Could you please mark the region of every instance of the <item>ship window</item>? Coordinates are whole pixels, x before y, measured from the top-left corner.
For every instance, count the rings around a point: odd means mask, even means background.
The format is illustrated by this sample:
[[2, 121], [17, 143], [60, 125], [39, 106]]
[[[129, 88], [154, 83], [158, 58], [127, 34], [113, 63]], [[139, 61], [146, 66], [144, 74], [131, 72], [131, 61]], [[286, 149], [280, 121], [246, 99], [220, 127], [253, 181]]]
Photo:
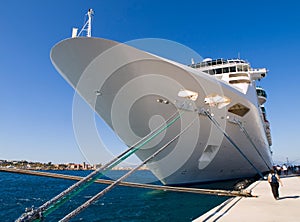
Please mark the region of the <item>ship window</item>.
[[214, 70], [208, 70], [208, 72], [210, 75], [214, 75], [214, 73], [215, 75]]
[[242, 66], [240, 65], [237, 66], [237, 71], [240, 72], [242, 71]]
[[202, 71], [204, 72], [211, 75], [215, 75], [214, 74], [213, 70], [204, 70], [206, 71]]
[[266, 98], [267, 98], [267, 95], [265, 91], [260, 89], [256, 89], [257, 93], [258, 96], [262, 96]]
[[248, 66], [243, 66], [243, 71], [247, 72], [248, 70]]
[[247, 113], [248, 113], [250, 109], [247, 107], [239, 103], [238, 103], [234, 105], [229, 108], [228, 111], [229, 112], [233, 113], [242, 117]]
[[214, 75], [214, 71], [212, 70], [205, 70], [204, 72], [211, 75]]
[[215, 59], [214, 61], [213, 59], [212, 64], [212, 65], [216, 65], [217, 64]]
[[230, 67], [230, 72], [236, 72], [236, 67], [234, 66], [232, 67]]
[[219, 69], [215, 69], [215, 73], [218, 74], [222, 74], [222, 68], [217, 68]]
[[217, 62], [217, 64], [222, 64], [222, 59], [218, 59]]
[[223, 73], [228, 73], [229, 72], [229, 68], [228, 67], [224, 67], [226, 68], [223, 68]]

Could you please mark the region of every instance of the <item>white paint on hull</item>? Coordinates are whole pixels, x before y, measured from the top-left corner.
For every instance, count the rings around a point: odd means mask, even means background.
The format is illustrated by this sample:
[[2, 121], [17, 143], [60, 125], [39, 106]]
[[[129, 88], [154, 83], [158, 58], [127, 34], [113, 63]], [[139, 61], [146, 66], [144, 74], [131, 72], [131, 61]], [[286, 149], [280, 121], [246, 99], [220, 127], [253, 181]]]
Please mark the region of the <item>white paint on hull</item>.
[[[223, 136], [207, 117], [198, 114], [198, 108], [204, 108], [210, 110], [216, 120], [242, 150], [252, 163], [261, 171], [267, 171], [272, 164], [271, 156], [257, 101], [254, 84], [249, 86], [246, 95], [225, 82], [214, 77], [186, 66], [136, 49], [113, 41], [96, 38], [74, 38], [65, 40], [54, 46], [51, 52], [51, 61], [60, 73], [80, 94], [87, 102], [105, 121], [127, 145], [131, 145], [147, 134], [177, 111], [180, 103], [186, 110], [180, 119], [164, 132], [149, 143], [136, 153], [139, 158], [143, 160], [176, 135], [196, 117], [196, 123], [173, 144], [153, 161], [147, 165], [159, 180], [166, 184], [178, 184], [220, 180], [252, 176], [257, 173], [248, 163]], [[230, 104], [220, 107], [211, 107], [205, 103], [205, 97], [212, 95], [223, 95], [230, 99]], [[249, 141], [236, 124], [228, 122], [228, 117], [238, 119], [242, 122], [267, 164], [263, 161]], [[227, 112], [227, 107], [238, 102], [251, 109], [243, 118]], [[192, 101], [178, 95], [181, 90], [186, 90], [198, 93], [196, 100]], [[167, 101], [159, 104], [158, 100]]]

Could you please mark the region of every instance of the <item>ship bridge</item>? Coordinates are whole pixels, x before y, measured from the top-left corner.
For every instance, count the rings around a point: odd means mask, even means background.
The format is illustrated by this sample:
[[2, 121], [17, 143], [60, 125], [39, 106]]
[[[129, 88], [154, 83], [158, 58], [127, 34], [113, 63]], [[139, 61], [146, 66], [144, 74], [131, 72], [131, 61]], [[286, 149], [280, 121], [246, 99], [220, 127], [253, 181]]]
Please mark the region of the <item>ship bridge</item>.
[[207, 58], [201, 62], [194, 64], [190, 65], [190, 67], [194, 68], [211, 75], [215, 75], [218, 78], [230, 84], [235, 86], [243, 92], [246, 93], [249, 84], [253, 81], [258, 80], [265, 77], [268, 69], [262, 68], [252, 69], [250, 65], [247, 61], [240, 59], [213, 59]]

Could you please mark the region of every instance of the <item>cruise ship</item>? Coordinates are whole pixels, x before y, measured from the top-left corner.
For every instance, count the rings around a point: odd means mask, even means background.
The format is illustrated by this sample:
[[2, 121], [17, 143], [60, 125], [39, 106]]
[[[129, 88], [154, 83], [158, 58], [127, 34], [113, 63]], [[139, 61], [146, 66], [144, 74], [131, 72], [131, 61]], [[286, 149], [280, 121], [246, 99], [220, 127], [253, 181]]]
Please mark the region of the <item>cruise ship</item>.
[[[253, 69], [247, 61], [240, 59], [205, 59], [200, 62], [187, 65], [170, 60], [119, 42], [91, 36], [90, 22], [91, 14], [89, 10], [89, 21], [87, 21], [87, 36], [82, 37], [74, 30], [72, 37], [59, 42], [52, 48], [50, 56], [54, 66], [62, 76], [81, 96], [89, 105], [111, 128], [122, 140], [127, 146], [131, 146], [154, 131], [160, 126], [166, 127], [134, 153], [142, 162], [172, 140], [166, 148], [146, 164], [155, 176], [164, 184], [186, 184], [252, 177], [256, 175], [262, 175], [272, 167], [270, 124], [267, 119], [265, 105], [267, 95], [263, 88], [256, 85], [257, 81], [266, 77], [268, 70], [264, 68]], [[174, 120], [175, 115], [179, 115], [178, 119]], [[172, 124], [167, 123], [173, 118]]]

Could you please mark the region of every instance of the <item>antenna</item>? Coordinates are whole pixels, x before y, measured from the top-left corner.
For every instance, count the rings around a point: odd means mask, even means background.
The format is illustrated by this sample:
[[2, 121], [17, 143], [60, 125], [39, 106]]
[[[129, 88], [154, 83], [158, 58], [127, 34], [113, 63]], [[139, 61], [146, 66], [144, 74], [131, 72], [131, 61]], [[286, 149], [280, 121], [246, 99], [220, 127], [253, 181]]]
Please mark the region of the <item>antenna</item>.
[[92, 9], [89, 9], [87, 14], [88, 14], [87, 29], [87, 37], [91, 37], [91, 24], [92, 16], [94, 13]]
[[194, 65], [195, 64], [194, 59], [195, 58], [191, 58], [191, 64]]
[[73, 28], [72, 34], [72, 38], [74, 38], [80, 36], [83, 31], [86, 31], [86, 35], [87, 37], [91, 37], [92, 20], [92, 15], [93, 17], [94, 13], [93, 9], [89, 9], [87, 13], [88, 19], [82, 28], [78, 35], [77, 34], [77, 30], [78, 30], [77, 28]]

